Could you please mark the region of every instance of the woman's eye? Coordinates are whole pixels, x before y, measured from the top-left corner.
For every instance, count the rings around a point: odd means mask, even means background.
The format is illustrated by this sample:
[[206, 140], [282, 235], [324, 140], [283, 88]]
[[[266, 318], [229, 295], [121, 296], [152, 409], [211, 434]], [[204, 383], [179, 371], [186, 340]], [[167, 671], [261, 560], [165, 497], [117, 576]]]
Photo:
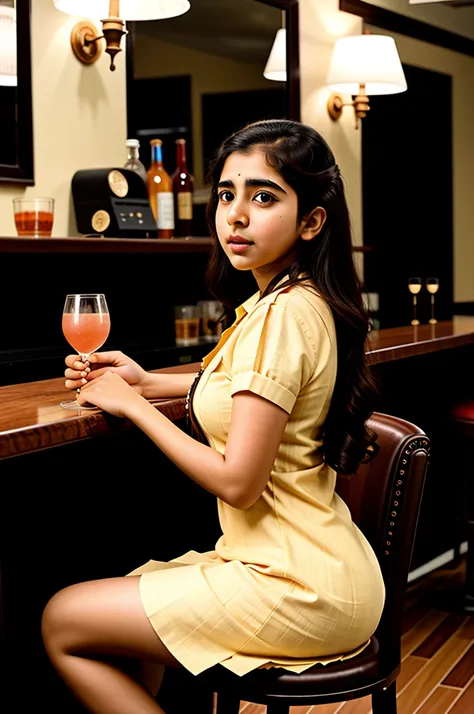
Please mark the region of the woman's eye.
[[228, 190], [224, 190], [226, 191], [222, 191], [219, 195], [219, 200], [223, 201], [224, 203], [228, 203], [232, 201], [233, 199], [233, 193]]
[[266, 205], [270, 204], [276, 201], [277, 199], [271, 194], [267, 192], [259, 192], [254, 198], [257, 202]]

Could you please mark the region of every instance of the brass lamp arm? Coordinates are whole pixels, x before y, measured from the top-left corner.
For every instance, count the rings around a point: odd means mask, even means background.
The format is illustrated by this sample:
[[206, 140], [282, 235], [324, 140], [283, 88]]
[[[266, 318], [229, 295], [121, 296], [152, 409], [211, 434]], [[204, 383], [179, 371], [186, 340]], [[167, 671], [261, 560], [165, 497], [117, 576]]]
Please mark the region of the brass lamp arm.
[[344, 102], [340, 95], [334, 93], [328, 98], [327, 107], [330, 116], [335, 122], [339, 119], [342, 113], [343, 107], [348, 106], [353, 106], [354, 108], [356, 120], [355, 125], [356, 130], [359, 126], [359, 120], [365, 118], [365, 117], [370, 109], [369, 102], [369, 98], [365, 92], [365, 84], [359, 84], [359, 93], [354, 98], [352, 102]]
[[98, 31], [92, 22], [88, 21], [81, 21], [74, 26], [71, 33], [71, 45], [75, 55], [82, 62], [86, 64], [92, 64], [99, 58], [102, 51], [102, 44], [100, 40], [105, 39], [106, 43], [105, 51], [110, 55], [110, 70], [115, 72], [115, 57], [121, 50], [121, 38], [128, 33], [125, 27], [125, 22], [119, 16], [120, 9], [119, 0], [110, 0], [109, 11], [109, 17], [101, 21], [102, 25], [103, 34], [99, 36]]

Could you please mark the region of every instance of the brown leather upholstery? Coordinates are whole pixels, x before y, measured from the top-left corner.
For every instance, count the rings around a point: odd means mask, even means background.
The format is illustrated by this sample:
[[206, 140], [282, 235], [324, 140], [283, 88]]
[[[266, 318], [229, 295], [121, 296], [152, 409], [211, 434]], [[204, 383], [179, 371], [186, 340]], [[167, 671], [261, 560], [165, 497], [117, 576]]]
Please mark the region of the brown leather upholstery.
[[456, 436], [474, 440], [474, 399], [470, 399], [455, 404], [451, 410], [451, 418], [455, 425], [456, 429]]
[[217, 714], [238, 714], [240, 700], [266, 704], [268, 714], [287, 714], [291, 705], [314, 705], [357, 698], [372, 694], [373, 714], [396, 714], [395, 681], [400, 668], [400, 651], [404, 593], [406, 586], [428, 461], [429, 439], [421, 429], [410, 423], [392, 416], [375, 413], [369, 424], [378, 434], [379, 452], [373, 462], [362, 466], [351, 479], [338, 478], [337, 490], [349, 507], [356, 523], [372, 545], [381, 565], [387, 592], [386, 601], [380, 624], [369, 646], [357, 657], [325, 666], [318, 665], [300, 674], [295, 674], [281, 668], [256, 670], [242, 677], [238, 677], [219, 665], [204, 672], [196, 678], [200, 684], [218, 693]]
[[451, 411], [452, 418], [466, 420], [474, 422], [474, 400], [468, 400], [455, 404]]

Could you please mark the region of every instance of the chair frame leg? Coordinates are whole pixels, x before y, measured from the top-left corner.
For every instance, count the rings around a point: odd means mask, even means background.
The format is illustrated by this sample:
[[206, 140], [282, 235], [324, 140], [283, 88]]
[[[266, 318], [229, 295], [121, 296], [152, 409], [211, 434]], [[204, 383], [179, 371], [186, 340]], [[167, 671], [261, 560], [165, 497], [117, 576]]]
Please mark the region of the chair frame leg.
[[396, 687], [396, 681], [394, 681], [386, 688], [372, 694], [372, 710], [373, 714], [397, 714]]

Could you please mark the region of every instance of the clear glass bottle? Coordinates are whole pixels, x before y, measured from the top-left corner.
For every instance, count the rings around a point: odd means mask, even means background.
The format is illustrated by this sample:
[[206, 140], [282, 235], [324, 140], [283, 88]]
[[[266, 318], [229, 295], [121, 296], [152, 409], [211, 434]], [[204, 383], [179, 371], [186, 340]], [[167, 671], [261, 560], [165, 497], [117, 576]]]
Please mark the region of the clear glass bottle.
[[146, 168], [139, 158], [139, 152], [140, 144], [137, 139], [128, 139], [126, 142], [128, 157], [127, 161], [124, 165], [124, 169], [125, 168], [132, 170], [139, 174], [142, 179], [146, 184], [147, 178]]

